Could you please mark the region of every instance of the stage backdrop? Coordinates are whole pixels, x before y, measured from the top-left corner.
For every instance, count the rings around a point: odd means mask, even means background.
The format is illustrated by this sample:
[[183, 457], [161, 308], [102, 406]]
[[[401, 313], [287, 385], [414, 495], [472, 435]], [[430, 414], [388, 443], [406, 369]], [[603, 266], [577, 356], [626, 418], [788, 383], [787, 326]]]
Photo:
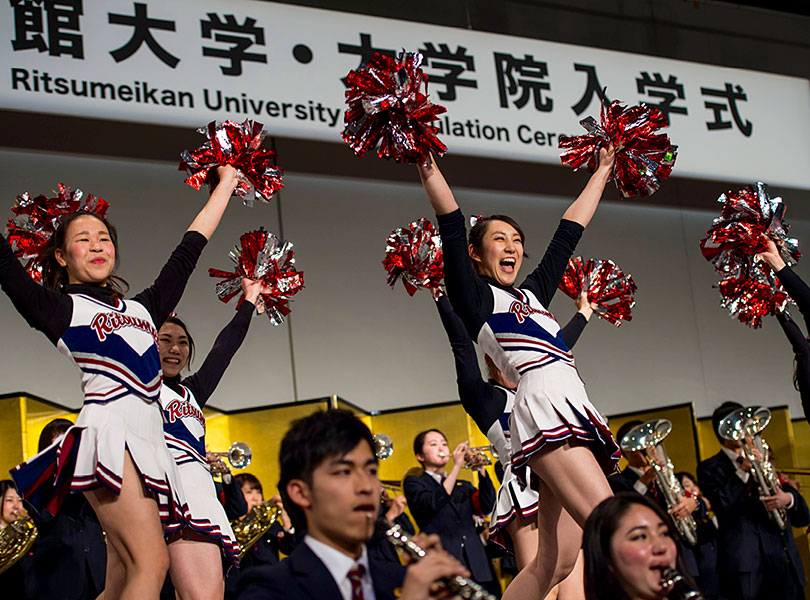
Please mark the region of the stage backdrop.
[[[451, 353], [430, 296], [421, 292], [412, 298], [399, 286], [390, 290], [381, 264], [387, 235], [395, 227], [431, 213], [414, 169], [412, 185], [289, 174], [279, 202], [247, 209], [235, 198], [203, 256], [177, 311], [188, 323], [197, 343], [196, 369], [220, 330], [234, 314], [234, 305], [217, 301], [207, 267], [229, 268], [228, 251], [243, 232], [263, 226], [292, 240], [306, 286], [293, 300], [291, 317], [280, 327], [272, 327], [265, 317], [255, 317], [246, 340], [211, 401], [211, 406], [233, 409], [337, 395], [369, 411], [450, 401], [457, 398]], [[593, 400], [607, 415], [694, 401], [697, 416], [706, 416], [718, 403], [732, 398], [744, 404], [789, 405], [794, 418], [802, 414], [798, 396], [791, 386], [792, 352], [775, 319], [767, 318], [762, 329], [753, 330], [734, 320], [720, 306], [713, 270], [699, 252], [698, 241], [717, 213], [656, 206], [655, 198], [637, 205], [613, 199], [602, 203], [577, 252], [586, 257], [611, 258], [633, 276], [639, 288], [632, 321], [618, 328], [594, 317], [574, 349], [578, 367]], [[60, 182], [81, 187], [112, 202], [109, 216], [120, 229], [122, 272], [135, 292], [149, 285], [207, 196], [185, 185], [175, 165], [60, 155], [1, 151], [4, 172], [0, 192], [8, 207], [20, 191], [45, 192]], [[28, 328], [5, 296], [0, 294], [0, 328], [4, 344], [0, 372], [0, 392], [25, 391], [75, 408], [81, 403], [77, 370], [39, 333]], [[515, 216], [527, 232], [528, 267], [539, 260], [570, 198], [471, 191], [451, 181], [466, 214], [506, 213]], [[562, 323], [574, 313], [573, 302], [559, 292], [550, 307]], [[795, 221], [792, 232], [803, 242], [810, 243], [810, 222]], [[801, 262], [796, 270], [807, 279], [810, 274]], [[611, 186], [605, 196], [616, 199], [617, 192]], [[585, 184], [585, 174], [570, 174]]]

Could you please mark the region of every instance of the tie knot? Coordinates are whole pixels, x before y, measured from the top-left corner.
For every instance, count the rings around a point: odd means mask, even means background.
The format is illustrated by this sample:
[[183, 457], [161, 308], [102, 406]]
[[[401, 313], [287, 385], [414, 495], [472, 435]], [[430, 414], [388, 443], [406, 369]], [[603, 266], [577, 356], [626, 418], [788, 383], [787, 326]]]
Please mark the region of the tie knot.
[[365, 573], [365, 566], [357, 562], [348, 573], [349, 580], [361, 580]]

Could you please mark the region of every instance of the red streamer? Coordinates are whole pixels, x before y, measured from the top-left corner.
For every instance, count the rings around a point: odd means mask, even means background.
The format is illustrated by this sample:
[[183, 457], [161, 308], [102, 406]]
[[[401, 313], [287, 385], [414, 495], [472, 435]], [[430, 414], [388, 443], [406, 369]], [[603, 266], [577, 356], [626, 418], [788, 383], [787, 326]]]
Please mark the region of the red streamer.
[[395, 228], [387, 238], [385, 259], [381, 262], [388, 273], [387, 282], [392, 288], [400, 278], [409, 295], [413, 296], [420, 287], [429, 290], [435, 299], [443, 293], [442, 288], [444, 276], [441, 240], [428, 219], [421, 218], [411, 223], [407, 228]]
[[594, 311], [598, 316], [618, 326], [624, 321], [632, 320], [631, 310], [635, 304], [634, 296], [637, 289], [631, 275], [626, 275], [612, 260], [590, 259], [583, 263], [582, 257], [570, 258], [558, 288], [571, 297], [577, 300], [583, 291], [587, 292], [588, 301], [597, 305]]

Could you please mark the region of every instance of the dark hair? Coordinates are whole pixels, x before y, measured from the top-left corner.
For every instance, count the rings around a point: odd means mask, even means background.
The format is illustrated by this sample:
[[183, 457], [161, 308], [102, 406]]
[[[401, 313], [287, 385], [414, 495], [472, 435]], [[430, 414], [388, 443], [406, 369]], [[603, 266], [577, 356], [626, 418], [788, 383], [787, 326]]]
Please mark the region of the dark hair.
[[721, 421], [727, 416], [736, 410], [743, 408], [741, 404], [734, 402], [728, 401], [725, 402], [715, 409], [712, 415], [712, 424], [715, 435], [722, 445], [725, 440], [719, 434], [719, 426]]
[[[486, 217], [482, 217], [478, 218], [475, 224], [470, 230], [468, 236], [468, 244], [474, 248], [477, 253], [481, 254], [484, 237], [487, 231], [490, 222], [496, 220], [504, 222], [511, 226], [518, 232], [522, 244], [525, 244], [525, 236], [523, 231], [519, 224], [512, 218], [506, 215], [497, 214]], [[523, 257], [528, 259], [528, 255], [524, 250]], [[474, 261], [474, 267], [477, 265]]]
[[264, 495], [262, 486], [260, 482], [257, 477], [250, 473], [240, 473], [240, 474], [233, 476], [233, 480], [240, 488], [247, 484], [252, 488], [258, 489], [262, 496]]
[[643, 421], [639, 420], [632, 420], [623, 424], [618, 430], [616, 436], [616, 441], [619, 446], [621, 446], [621, 442], [624, 437], [634, 428], [643, 423]]
[[[413, 448], [415, 456], [423, 453], [423, 449], [425, 441], [426, 435], [431, 432], [436, 432], [443, 436], [446, 442], [446, 435], [441, 431], [437, 429], [429, 429], [418, 433], [414, 439]], [[418, 462], [423, 463], [417, 458]]]
[[17, 492], [17, 488], [13, 480], [9, 479], [0, 480], [0, 518], [2, 518], [2, 514], [5, 501], [6, 494], [9, 489], [13, 489]]
[[594, 510], [586, 521], [583, 536], [584, 568], [584, 587], [586, 600], [629, 600], [629, 596], [622, 587], [612, 567], [611, 542], [621, 520], [635, 504], [650, 508], [668, 527], [668, 535], [675, 543], [679, 551], [676, 564], [678, 570], [687, 582], [696, 589], [694, 582], [688, 573], [683, 562], [676, 528], [669, 515], [656, 503], [645, 496], [630, 492], [622, 492], [601, 502]]
[[328, 458], [347, 454], [363, 441], [367, 442], [373, 455], [375, 445], [372, 435], [367, 426], [348, 410], [335, 409], [324, 411], [318, 411], [307, 417], [294, 421], [282, 440], [279, 453], [280, 474], [278, 489], [286, 509], [295, 527], [306, 527], [306, 521], [303, 510], [290, 499], [287, 493], [287, 486], [291, 480], [298, 479], [303, 480], [307, 485], [312, 486], [314, 470]]
[[690, 473], [685, 471], [675, 473], [675, 476], [678, 482], [683, 486], [683, 479], [688, 478], [697, 485], [697, 480], [695, 476]]
[[58, 248], [64, 252], [66, 248], [66, 238], [68, 226], [76, 219], [83, 216], [91, 216], [102, 222], [107, 228], [116, 253], [114, 267], [106, 283], [116, 297], [122, 298], [129, 289], [129, 284], [115, 273], [120, 261], [120, 257], [117, 230], [107, 219], [96, 214], [86, 211], [79, 211], [65, 216], [61, 218], [54, 233], [44, 246], [37, 259], [37, 263], [42, 269], [42, 283], [46, 288], [58, 291], [68, 283], [67, 269], [59, 264], [55, 256], [55, 252]]
[[46, 424], [41, 433], [39, 439], [38, 448], [38, 452], [42, 451], [53, 443], [55, 437], [61, 435], [74, 425], [69, 419], [57, 418]]
[[195, 346], [193, 338], [187, 326], [176, 314], [168, 316], [161, 327], [167, 323], [177, 325], [183, 329], [187, 337], [189, 345], [189, 353], [186, 367], [190, 366], [192, 362], [194, 354]]

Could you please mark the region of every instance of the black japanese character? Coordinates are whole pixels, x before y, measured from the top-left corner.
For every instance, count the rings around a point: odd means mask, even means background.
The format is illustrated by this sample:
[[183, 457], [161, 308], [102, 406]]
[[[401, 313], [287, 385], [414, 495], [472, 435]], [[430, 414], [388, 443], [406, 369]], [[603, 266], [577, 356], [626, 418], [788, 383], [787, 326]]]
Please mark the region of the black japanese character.
[[610, 102], [605, 93], [604, 89], [599, 82], [595, 66], [583, 64], [575, 63], [574, 68], [575, 71], [586, 73], [587, 79], [585, 91], [577, 103], [571, 107], [575, 114], [580, 115], [586, 111], [590, 105], [595, 95], [602, 102]]
[[207, 13], [208, 21], [201, 20], [202, 38], [211, 39], [213, 30], [221, 31], [230, 33], [217, 33], [213, 35], [214, 41], [231, 45], [226, 49], [202, 47], [202, 55], [230, 59], [230, 66], [220, 66], [223, 75], [237, 76], [242, 74], [242, 62], [247, 61], [263, 63], [267, 63], [267, 58], [265, 54], [245, 52], [253, 44], [265, 46], [264, 28], [255, 26], [256, 20], [247, 16], [241, 25], [236, 22], [234, 15], [224, 15], [226, 21], [222, 22], [216, 13]]
[[474, 58], [466, 54], [467, 48], [459, 45], [454, 53], [450, 51], [448, 44], [442, 43], [437, 50], [433, 43], [425, 42], [425, 47], [418, 51], [423, 54], [424, 60], [423, 64], [426, 68], [443, 70], [445, 74], [439, 74], [428, 72], [429, 84], [445, 85], [445, 90], [438, 92], [438, 97], [442, 100], [456, 100], [456, 87], [468, 87], [477, 88], [477, 82], [472, 79], [463, 79], [459, 77], [466, 71], [475, 72]]
[[732, 129], [732, 125], [730, 121], [723, 121], [723, 112], [730, 111], [735, 124], [742, 134], [747, 137], [751, 135], [753, 127], [752, 123], [746, 119], [744, 123], [737, 106], [737, 101], [747, 101], [747, 96], [743, 88], [739, 85], [734, 86], [726, 81], [724, 89], [714, 89], [701, 87], [701, 92], [703, 96], [707, 96], [723, 98], [724, 102], [712, 102], [708, 101], [704, 102], [704, 106], [714, 112], [714, 121], [706, 123], [708, 130]]
[[120, 62], [131, 57], [145, 42], [151, 51], [163, 62], [174, 69], [180, 60], [162, 47], [153, 36], [150, 30], [154, 29], [168, 31], [175, 31], [175, 21], [148, 18], [147, 12], [147, 4], [134, 2], [135, 16], [108, 13], [109, 23], [114, 24], [130, 26], [134, 28], [132, 38], [122, 47], [110, 52], [116, 62]]
[[[395, 51], [391, 49], [373, 48], [370, 34], [360, 33], [360, 45], [358, 46], [342, 43], [338, 43], [338, 53], [352, 54], [360, 56], [359, 68], [364, 66], [374, 53], [378, 52], [387, 56], [395, 56]], [[347, 81], [344, 77], [342, 80], [345, 86]]]
[[685, 99], [684, 86], [677, 82], [677, 77], [670, 74], [666, 82], [660, 73], [653, 73], [652, 78], [648, 72], [640, 72], [641, 76], [636, 78], [637, 90], [639, 94], [645, 94], [652, 98], [657, 98], [661, 101], [656, 104], [649, 102], [647, 103], [658, 108], [664, 115], [669, 123], [671, 113], [687, 115], [687, 107], [673, 105], [676, 99]]
[[499, 90], [500, 106], [504, 108], [508, 107], [508, 96], [515, 96], [520, 90], [520, 96], [513, 102], [516, 107], [523, 108], [527, 103], [530, 96], [534, 96], [534, 104], [537, 111], [550, 112], [553, 108], [553, 99], [543, 96], [543, 91], [550, 91], [550, 83], [541, 80], [548, 76], [547, 63], [535, 61], [532, 55], [526, 55], [521, 59], [508, 54], [494, 53], [495, 64]]
[[[9, 0], [14, 12], [15, 37], [11, 44], [15, 51], [30, 49], [35, 49], [41, 52], [48, 50], [51, 56], [68, 55], [79, 59], [83, 58], [83, 41], [80, 33], [80, 18], [83, 13], [82, 0]], [[45, 32], [43, 14], [43, 9], [47, 16], [47, 43], [44, 36]]]

